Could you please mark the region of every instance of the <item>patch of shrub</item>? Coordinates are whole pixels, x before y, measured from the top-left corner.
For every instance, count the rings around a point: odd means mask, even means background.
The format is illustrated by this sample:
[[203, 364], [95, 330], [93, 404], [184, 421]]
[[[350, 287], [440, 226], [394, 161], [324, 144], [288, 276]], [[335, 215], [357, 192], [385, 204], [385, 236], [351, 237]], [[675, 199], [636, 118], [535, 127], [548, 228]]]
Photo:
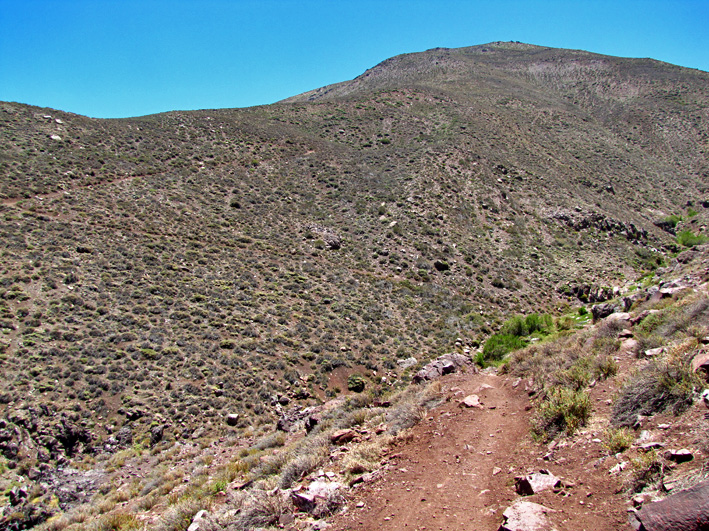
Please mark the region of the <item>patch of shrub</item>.
[[542, 401], [538, 403], [537, 412], [532, 422], [532, 431], [534, 436], [544, 441], [548, 441], [563, 433], [570, 436], [574, 434], [578, 429], [586, 424], [591, 414], [591, 402], [586, 392], [562, 387], [556, 387], [551, 389]]
[[364, 391], [366, 385], [366, 381], [361, 375], [357, 374], [353, 374], [348, 377], [347, 384], [348, 390], [359, 393]]
[[516, 335], [506, 334], [495, 334], [486, 340], [483, 347], [482, 356], [484, 362], [492, 362], [499, 361], [510, 352], [526, 347], [526, 341]]
[[669, 409], [675, 414], [679, 414], [689, 408], [693, 402], [695, 391], [702, 387], [701, 379], [692, 371], [689, 356], [684, 355], [688, 345], [684, 344], [677, 347], [665, 357], [653, 361], [648, 365], [630, 377], [621, 390], [620, 395], [613, 406], [611, 422], [614, 426], [631, 427], [636, 423], [638, 415], [652, 415]]
[[624, 427], [620, 428], [610, 428], [603, 433], [602, 438], [602, 444], [609, 455], [614, 455], [622, 452], [630, 448], [634, 440], [634, 435], [628, 428]]
[[677, 243], [685, 247], [692, 247], [706, 243], [709, 239], [708, 237], [703, 234], [695, 234], [690, 230], [686, 230], [678, 233], [676, 239], [677, 239]]

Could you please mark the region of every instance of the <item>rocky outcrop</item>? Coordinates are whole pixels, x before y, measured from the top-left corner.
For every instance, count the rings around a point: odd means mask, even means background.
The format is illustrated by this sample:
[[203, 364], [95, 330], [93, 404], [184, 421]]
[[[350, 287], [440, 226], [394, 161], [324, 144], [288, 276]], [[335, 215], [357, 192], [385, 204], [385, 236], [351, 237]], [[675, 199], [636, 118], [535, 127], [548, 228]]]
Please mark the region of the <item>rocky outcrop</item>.
[[609, 218], [597, 212], [589, 212], [562, 210], [557, 210], [548, 215], [549, 218], [562, 223], [576, 231], [581, 231], [590, 229], [594, 229], [601, 232], [605, 232], [621, 236], [630, 241], [635, 242], [647, 239], [647, 231], [641, 228], [637, 228], [633, 223], [624, 222]]
[[471, 366], [472, 362], [469, 358], [463, 355], [454, 353], [450, 353], [441, 356], [426, 365], [414, 375], [413, 380], [416, 383], [433, 380], [443, 375], [452, 373], [463, 367]]

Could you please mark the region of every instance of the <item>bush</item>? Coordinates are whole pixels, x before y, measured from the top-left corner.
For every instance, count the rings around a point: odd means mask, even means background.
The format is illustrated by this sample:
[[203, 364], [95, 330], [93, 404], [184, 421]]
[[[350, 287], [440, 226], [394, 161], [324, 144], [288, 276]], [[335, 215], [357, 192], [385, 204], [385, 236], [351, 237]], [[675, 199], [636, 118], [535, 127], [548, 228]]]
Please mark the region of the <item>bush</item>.
[[650, 415], [670, 409], [675, 414], [679, 414], [689, 408], [693, 402], [695, 391], [701, 387], [701, 382], [696, 374], [692, 370], [689, 360], [684, 359], [683, 352], [685, 346], [681, 345], [663, 359], [654, 360], [646, 367], [632, 376], [621, 389], [619, 398], [614, 403], [612, 413], [612, 425], [630, 427], [636, 423], [638, 415]]
[[551, 440], [560, 434], [573, 435], [578, 429], [586, 424], [591, 414], [591, 405], [590, 400], [586, 392], [561, 387], [551, 389], [539, 405], [535, 417], [532, 422], [532, 431], [534, 436], [545, 441]]
[[605, 431], [602, 437], [602, 443], [609, 455], [614, 455], [622, 452], [631, 447], [634, 440], [634, 434], [627, 428], [624, 427], [615, 429], [611, 428]]
[[348, 377], [347, 384], [348, 390], [359, 393], [365, 390], [366, 382], [362, 376], [358, 374], [353, 374]]
[[677, 234], [677, 242], [681, 245], [687, 247], [692, 247], [706, 243], [709, 239], [708, 237], [702, 234], [695, 234], [690, 230], [686, 230]]
[[486, 341], [483, 347], [482, 357], [484, 362], [499, 361], [510, 352], [516, 350], [526, 347], [526, 342], [521, 338], [515, 335], [507, 334], [495, 334]]

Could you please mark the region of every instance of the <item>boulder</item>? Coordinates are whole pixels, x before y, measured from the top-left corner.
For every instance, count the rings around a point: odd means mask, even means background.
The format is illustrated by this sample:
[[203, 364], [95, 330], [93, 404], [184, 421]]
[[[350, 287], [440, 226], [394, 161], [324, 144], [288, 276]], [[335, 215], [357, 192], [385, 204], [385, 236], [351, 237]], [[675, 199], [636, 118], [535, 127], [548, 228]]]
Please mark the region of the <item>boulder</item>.
[[235, 413], [231, 413], [227, 415], [226, 420], [227, 425], [231, 426], [235, 426], [238, 424], [239, 418], [239, 414]]
[[503, 512], [504, 521], [497, 531], [556, 531], [546, 515], [554, 511], [542, 505], [526, 501], [518, 501]]
[[660, 501], [644, 505], [640, 511], [630, 511], [629, 516], [631, 526], [637, 531], [701, 531], [709, 529], [709, 479], [690, 488], [671, 495]]
[[591, 312], [593, 317], [593, 321], [596, 322], [601, 319], [605, 318], [616, 312], [621, 311], [620, 307], [614, 304], [610, 303], [603, 303], [595, 305], [591, 308]]
[[164, 432], [166, 425], [164, 424], [160, 424], [154, 426], [150, 428], [150, 443], [151, 447], [154, 446], [162, 440]]

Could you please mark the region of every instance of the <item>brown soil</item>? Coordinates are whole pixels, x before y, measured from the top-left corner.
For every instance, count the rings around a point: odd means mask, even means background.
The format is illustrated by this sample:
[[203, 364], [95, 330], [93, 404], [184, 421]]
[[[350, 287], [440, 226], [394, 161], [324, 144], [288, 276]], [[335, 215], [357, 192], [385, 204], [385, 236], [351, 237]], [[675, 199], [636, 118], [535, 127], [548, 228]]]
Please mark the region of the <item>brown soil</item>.
[[[620, 491], [619, 481], [607, 472], [616, 462], [614, 458], [605, 458], [593, 426], [572, 440], [559, 442], [553, 450], [532, 440], [529, 434], [530, 400], [522, 384], [504, 376], [482, 373], [473, 375], [451, 375], [442, 381], [449, 400], [415, 428], [406, 442], [392, 451], [386, 471], [375, 481], [355, 489], [349, 510], [333, 520], [334, 530], [497, 530], [502, 520], [502, 512], [519, 497], [514, 490], [514, 477], [545, 469], [563, 479], [565, 488], [546, 491], [525, 498], [554, 510], [550, 517], [557, 529], [579, 531], [627, 529], [626, 498]], [[484, 409], [463, 409], [458, 404], [463, 397], [474, 393], [480, 397]], [[606, 387], [599, 385], [591, 393], [594, 404], [605, 404]]]

